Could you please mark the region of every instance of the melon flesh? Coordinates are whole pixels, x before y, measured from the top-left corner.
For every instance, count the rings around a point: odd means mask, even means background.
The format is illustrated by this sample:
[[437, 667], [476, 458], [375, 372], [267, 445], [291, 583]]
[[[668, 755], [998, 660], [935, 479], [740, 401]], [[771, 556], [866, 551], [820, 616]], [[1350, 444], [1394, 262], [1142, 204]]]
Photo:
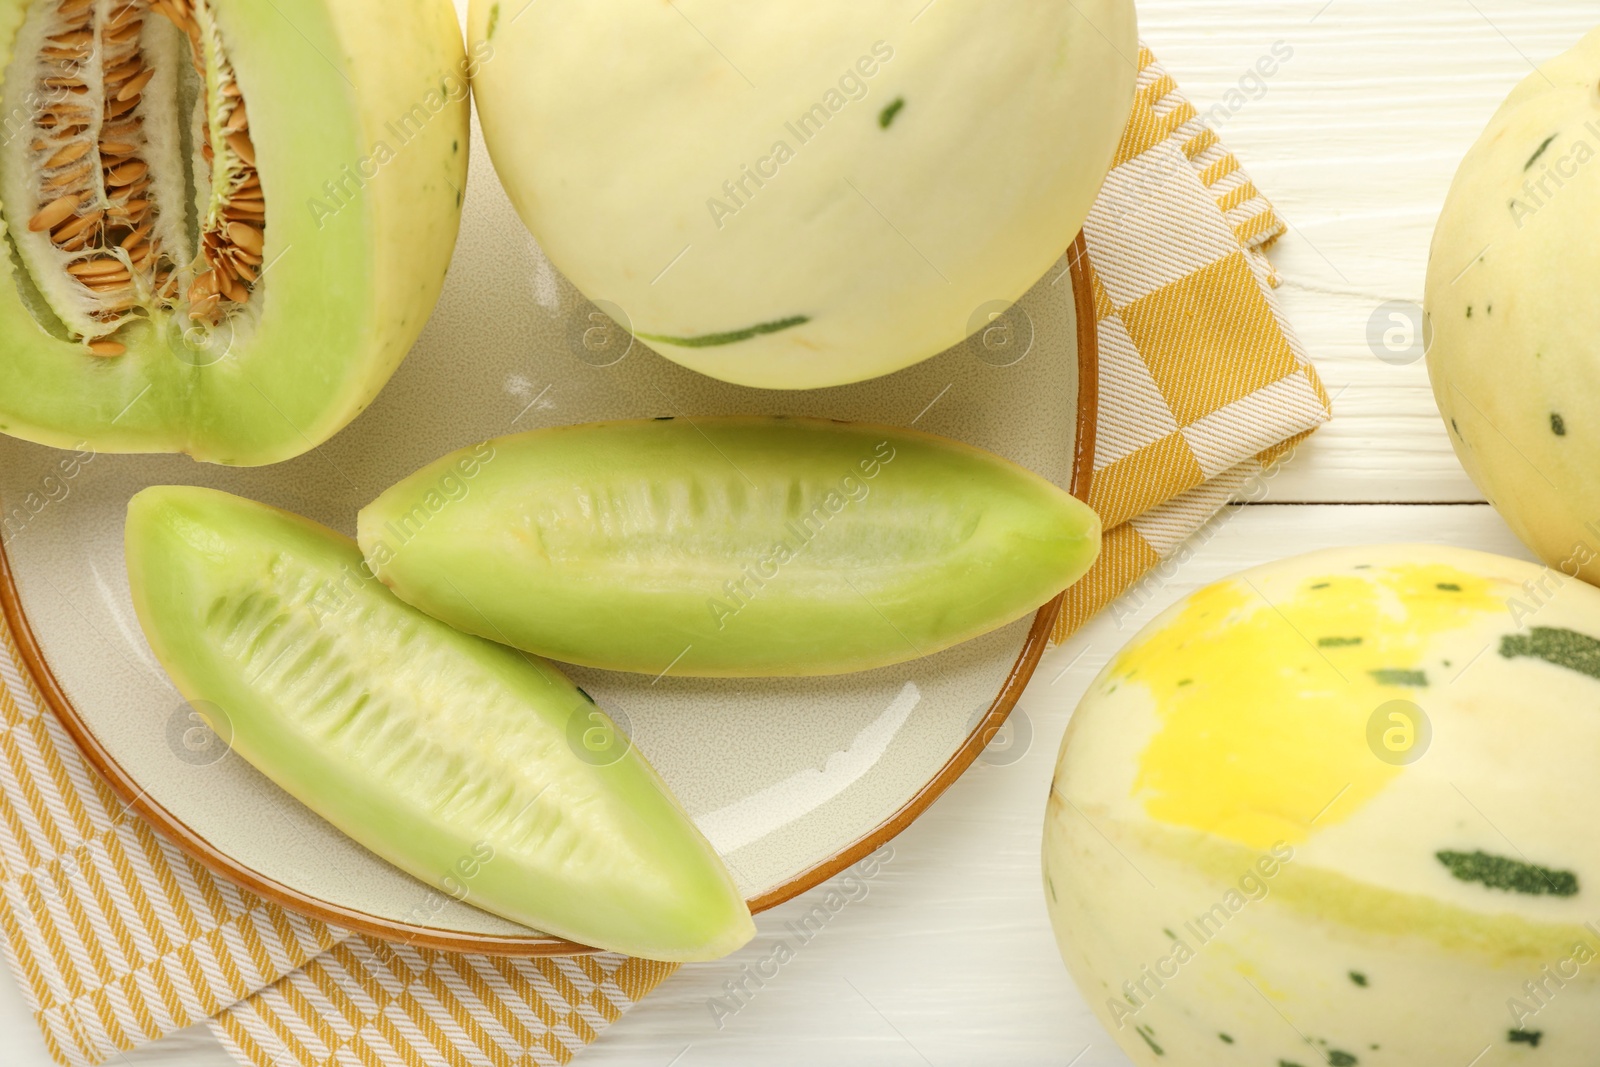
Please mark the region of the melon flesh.
[[1257, 568], [1189, 596], [1142, 631], [1091, 686], [1068, 728], [1048, 806], [1043, 854], [1046, 897], [1061, 952], [1086, 999], [1124, 1051], [1139, 1065], [1319, 1064], [1414, 1065], [1535, 1062], [1562, 1067], [1590, 1064], [1600, 1032], [1600, 842], [1591, 830], [1600, 790], [1591, 766], [1600, 739], [1600, 591], [1516, 560], [1437, 546], [1389, 546], [1326, 551]]
[[661, 960], [710, 959], [732, 952], [754, 934], [752, 919], [726, 868], [647, 762], [584, 693], [548, 664], [453, 630], [403, 604], [364, 571], [356, 544], [305, 519], [213, 490], [160, 486], [140, 493], [129, 505], [127, 554], [134, 604], [152, 648], [192, 706], [254, 767], [347, 835], [408, 873], [486, 911], [585, 944]]
[[372, 570], [406, 601], [462, 630], [566, 662], [657, 675], [716, 677], [837, 674], [919, 659], [1033, 613], [1086, 573], [1100, 551], [1099, 519], [1090, 508], [1036, 474], [980, 449], [918, 432], [813, 419], [737, 417], [630, 421], [555, 428], [500, 439], [442, 458], [391, 488], [359, 515], [359, 538]]
[[961, 341], [1022, 295], [1064, 255], [1082, 225], [1128, 119], [1139, 55], [1132, 0], [1023, 3], [969, 0], [820, 0], [790, 10], [719, 0], [675, 4], [606, 0], [472, 0], [469, 39], [495, 50], [474, 81], [486, 142], [515, 207], [552, 261], [589, 297], [621, 310], [624, 325], [666, 357], [719, 379], [763, 388], [815, 388], [873, 378], [926, 359]]

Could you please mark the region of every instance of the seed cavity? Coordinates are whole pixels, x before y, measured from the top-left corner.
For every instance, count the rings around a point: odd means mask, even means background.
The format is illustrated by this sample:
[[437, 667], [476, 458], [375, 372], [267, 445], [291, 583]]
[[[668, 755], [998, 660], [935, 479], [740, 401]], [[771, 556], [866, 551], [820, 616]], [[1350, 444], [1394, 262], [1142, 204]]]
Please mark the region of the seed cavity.
[[115, 336], [134, 323], [173, 320], [208, 339], [220, 326], [256, 309], [265, 244], [266, 209], [243, 94], [207, 0], [33, 0], [17, 38], [3, 88], [7, 123], [0, 146], [0, 186], [11, 243], [38, 299], [28, 303], [46, 328], [80, 342], [91, 356], [113, 358], [128, 352], [127, 338]]

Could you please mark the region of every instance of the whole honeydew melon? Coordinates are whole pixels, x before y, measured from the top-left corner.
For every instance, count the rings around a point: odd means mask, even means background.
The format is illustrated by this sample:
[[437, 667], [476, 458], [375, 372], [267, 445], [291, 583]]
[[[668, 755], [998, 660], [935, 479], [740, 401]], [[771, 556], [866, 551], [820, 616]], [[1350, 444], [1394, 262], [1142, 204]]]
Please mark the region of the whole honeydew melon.
[[132, 598], [151, 647], [191, 705], [253, 766], [330, 823], [399, 868], [481, 909], [580, 943], [659, 960], [709, 960], [733, 951], [754, 936], [753, 921], [726, 868], [644, 758], [581, 690], [548, 664], [458, 632], [404, 604], [364, 571], [356, 544], [305, 519], [213, 490], [160, 486], [143, 491], [130, 502], [126, 538]]
[[890, 373], [955, 345], [1028, 290], [1067, 250], [1084, 221], [1126, 123], [1134, 91], [1138, 49], [1132, 0], [1023, 3], [1004, 0], [824, 0], [783, 8], [721, 0], [673, 4], [612, 0], [472, 0], [469, 39], [495, 51], [475, 77], [475, 96], [491, 156], [519, 214], [557, 267], [657, 351], [687, 367], [730, 382], [773, 389], [834, 386]]
[[1434, 393], [1457, 455], [1471, 477], [1521, 539], [1550, 565], [1600, 583], [1600, 354], [1600, 202], [1600, 94], [1600, 35], [1598, 31], [1524, 81], [1506, 101], [1460, 167], [1437, 227], [1429, 266], [1426, 305], [1431, 337], [1428, 362]]
[[449, 455], [394, 486], [359, 514], [359, 539], [371, 569], [404, 600], [459, 629], [566, 662], [657, 675], [737, 677], [836, 674], [918, 659], [1033, 613], [1086, 573], [1100, 551], [1100, 523], [1093, 510], [1041, 477], [990, 452], [920, 432], [814, 419], [733, 417], [595, 423], [528, 432]]
[[325, 441], [371, 403], [417, 338], [440, 291], [457, 232], [468, 153], [468, 64], [454, 11], [442, 0], [0, 0], [0, 55], [6, 134], [0, 146], [0, 222], [13, 253], [0, 259], [0, 432], [54, 446], [110, 452], [179, 452], [223, 464], [256, 465], [292, 458]]
[[1085, 997], [1131, 1060], [1145, 1067], [1229, 1067], [1240, 1064], [1422, 1067], [1479, 1062], [1586, 1067], [1600, 1044], [1600, 783], [1600, 591], [1521, 561], [1434, 545], [1330, 550], [1263, 566], [1200, 590], [1155, 619], [1108, 665], [1086, 694], [1069, 726], [1049, 800], [1043, 849], [1045, 891], [1061, 952]]

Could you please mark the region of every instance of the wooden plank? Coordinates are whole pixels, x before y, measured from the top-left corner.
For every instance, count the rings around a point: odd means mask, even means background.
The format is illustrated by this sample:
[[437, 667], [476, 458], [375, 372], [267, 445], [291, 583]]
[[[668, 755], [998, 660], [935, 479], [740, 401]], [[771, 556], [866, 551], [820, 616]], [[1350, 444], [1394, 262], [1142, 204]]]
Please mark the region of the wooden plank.
[[[1275, 485], [1274, 500], [1458, 501], [1483, 499], [1458, 466], [1436, 413], [1423, 363], [1396, 367], [1377, 358], [1368, 342], [1368, 323], [1388, 301], [1420, 302], [1434, 221], [1457, 166], [1507, 92], [1538, 63], [1567, 49], [1597, 22], [1594, 5], [1568, 0], [1526, 4], [1457, 0], [1351, 0], [1241, 3], [1218, 0], [1142, 0], [1142, 33], [1199, 109], [1212, 112], [1218, 130], [1294, 229], [1272, 253], [1282, 275], [1284, 306], [1337, 398], [1335, 422], [1319, 432]], [[1271, 77], [1257, 81], [1249, 74], [1278, 41], [1294, 53]], [[1236, 110], [1211, 111], [1233, 100]]]

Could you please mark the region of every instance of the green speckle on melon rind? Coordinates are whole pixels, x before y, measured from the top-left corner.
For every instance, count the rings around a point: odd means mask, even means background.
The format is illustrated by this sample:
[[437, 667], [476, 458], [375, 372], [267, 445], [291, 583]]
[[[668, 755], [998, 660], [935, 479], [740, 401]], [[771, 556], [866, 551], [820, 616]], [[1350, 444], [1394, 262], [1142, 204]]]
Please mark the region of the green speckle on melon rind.
[[1427, 688], [1429, 683], [1425, 671], [1402, 669], [1378, 669], [1367, 672], [1379, 685], [1388, 686], [1422, 688]]
[[1481, 884], [1488, 888], [1534, 896], [1572, 897], [1579, 894], [1579, 883], [1576, 873], [1551, 869], [1479, 851], [1469, 853], [1446, 850], [1436, 853], [1436, 857], [1458, 881]]
[[1585, 634], [1562, 628], [1535, 627], [1527, 634], [1506, 635], [1502, 638], [1499, 654], [1507, 660], [1521, 657], [1537, 659], [1600, 680], [1600, 640]]
[[1533, 154], [1525, 166], [1524, 172], [1531, 170], [1532, 166], [1540, 159], [1551, 145], [1557, 138], [1559, 134], [1551, 134], [1540, 146]]
[[763, 335], [775, 333], [811, 322], [810, 316], [798, 315], [733, 331], [688, 337], [679, 337], [641, 333], [636, 334], [640, 339], [682, 347], [695, 348], [712, 347], [738, 343]]

